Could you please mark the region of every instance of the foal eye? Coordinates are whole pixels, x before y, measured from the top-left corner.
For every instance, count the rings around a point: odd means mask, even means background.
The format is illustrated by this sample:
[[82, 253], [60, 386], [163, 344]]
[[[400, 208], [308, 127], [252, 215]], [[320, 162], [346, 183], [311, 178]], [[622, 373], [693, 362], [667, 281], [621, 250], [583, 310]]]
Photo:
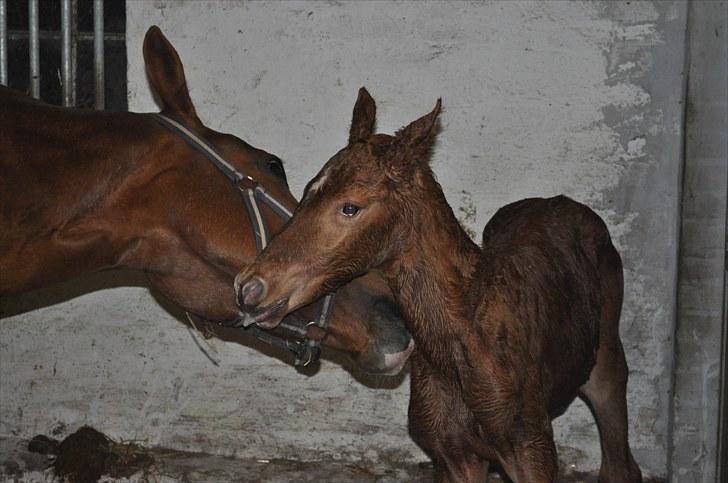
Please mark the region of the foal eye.
[[351, 217], [355, 216], [360, 210], [361, 209], [357, 206], [353, 204], [350, 203], [346, 203], [342, 206], [341, 211], [344, 216]]

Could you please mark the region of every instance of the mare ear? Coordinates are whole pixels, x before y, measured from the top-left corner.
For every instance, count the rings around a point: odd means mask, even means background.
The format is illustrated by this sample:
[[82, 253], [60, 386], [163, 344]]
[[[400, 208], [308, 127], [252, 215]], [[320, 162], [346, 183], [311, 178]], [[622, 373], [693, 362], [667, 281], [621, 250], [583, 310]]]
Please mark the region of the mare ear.
[[144, 37], [143, 52], [148, 80], [161, 105], [163, 114], [175, 114], [193, 123], [201, 124], [191, 100], [187, 86], [182, 64], [176, 51], [157, 26], [151, 26]]
[[409, 124], [398, 131], [395, 135], [399, 145], [399, 149], [405, 151], [405, 158], [409, 158], [417, 162], [422, 161], [426, 162], [429, 158], [429, 154], [435, 140], [438, 131], [437, 126], [438, 117], [441, 111], [441, 99], [438, 99], [434, 108], [431, 112]]
[[358, 97], [354, 107], [351, 127], [349, 137], [349, 145], [365, 139], [374, 133], [376, 118], [376, 103], [365, 88], [361, 87], [359, 90]]

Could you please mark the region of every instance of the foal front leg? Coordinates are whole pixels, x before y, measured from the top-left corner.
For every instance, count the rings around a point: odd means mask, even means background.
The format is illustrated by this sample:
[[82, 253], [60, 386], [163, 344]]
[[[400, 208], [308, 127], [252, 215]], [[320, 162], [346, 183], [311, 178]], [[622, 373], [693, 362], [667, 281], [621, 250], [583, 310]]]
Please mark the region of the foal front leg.
[[449, 459], [437, 461], [433, 460], [434, 466], [434, 476], [433, 481], [436, 483], [488, 483], [488, 477], [489, 463], [472, 454], [470, 457], [461, 457], [456, 460]]
[[471, 417], [457, 391], [437, 373], [429, 365], [416, 350], [411, 359], [411, 390], [409, 410], [409, 429], [414, 440], [432, 459], [434, 467], [434, 482], [439, 483], [488, 483], [488, 463], [470, 451], [466, 442], [466, 433], [472, 425]]
[[537, 435], [514, 443], [512, 452], [505, 457], [502, 463], [504, 469], [514, 483], [552, 483], [557, 481], [558, 471], [558, 459], [553, 438], [549, 438], [545, 435]]
[[504, 431], [500, 433], [498, 448], [500, 462], [504, 470], [514, 483], [552, 483], [557, 481], [558, 473], [558, 460], [550, 418], [544, 405], [540, 404], [537, 397], [524, 397], [524, 404], [510, 427], [504, 427]]
[[[550, 483], [556, 481], [558, 473], [558, 461], [550, 418], [538, 390], [528, 393], [506, 378], [499, 379], [485, 371], [479, 365], [469, 364], [469, 371], [460, 377], [467, 383], [463, 392], [467, 404], [480, 425], [484, 434], [488, 435], [495, 449], [495, 455], [504, 470], [514, 483]], [[532, 389], [538, 386], [534, 383], [527, 387]]]

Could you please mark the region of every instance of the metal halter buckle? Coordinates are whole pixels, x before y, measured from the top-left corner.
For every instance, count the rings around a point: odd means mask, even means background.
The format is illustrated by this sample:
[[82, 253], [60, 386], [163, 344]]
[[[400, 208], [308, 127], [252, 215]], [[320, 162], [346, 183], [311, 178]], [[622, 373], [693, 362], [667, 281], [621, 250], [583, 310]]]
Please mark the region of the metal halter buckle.
[[255, 179], [248, 175], [242, 175], [236, 182], [235, 184], [238, 189], [242, 191], [245, 190], [254, 190], [258, 187], [259, 183]]

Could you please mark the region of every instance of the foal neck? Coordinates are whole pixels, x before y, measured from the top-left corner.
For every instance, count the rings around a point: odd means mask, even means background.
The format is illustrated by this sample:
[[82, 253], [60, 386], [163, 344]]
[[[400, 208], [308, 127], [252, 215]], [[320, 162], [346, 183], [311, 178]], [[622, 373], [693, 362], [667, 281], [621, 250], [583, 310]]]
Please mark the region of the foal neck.
[[470, 311], [467, 305], [467, 294], [480, 250], [460, 226], [439, 185], [431, 176], [426, 176], [422, 189], [415, 194], [414, 211], [412, 218], [413, 224], [409, 229], [400, 254], [389, 277], [394, 292], [407, 317], [410, 331], [427, 358], [444, 370], [452, 369], [449, 364], [462, 327], [468, 324]]

